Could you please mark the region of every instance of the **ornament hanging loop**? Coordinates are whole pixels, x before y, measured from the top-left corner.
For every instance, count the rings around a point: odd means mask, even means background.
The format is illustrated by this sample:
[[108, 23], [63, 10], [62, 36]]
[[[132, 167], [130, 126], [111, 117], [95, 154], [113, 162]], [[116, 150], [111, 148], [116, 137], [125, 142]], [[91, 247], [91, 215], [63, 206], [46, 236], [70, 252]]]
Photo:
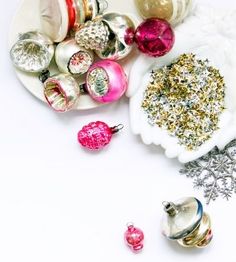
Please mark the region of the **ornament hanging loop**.
[[123, 124], [119, 124], [119, 125], [112, 127], [111, 128], [112, 133], [114, 134], [120, 132], [123, 128], [124, 130], [124, 125]]

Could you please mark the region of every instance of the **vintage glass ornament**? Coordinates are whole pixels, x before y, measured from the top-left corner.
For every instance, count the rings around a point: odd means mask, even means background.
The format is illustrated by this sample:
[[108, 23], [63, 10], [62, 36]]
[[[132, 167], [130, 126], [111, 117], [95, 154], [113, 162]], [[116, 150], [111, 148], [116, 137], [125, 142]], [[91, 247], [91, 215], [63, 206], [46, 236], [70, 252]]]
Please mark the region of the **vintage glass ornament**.
[[142, 230], [136, 227], [131, 223], [127, 225], [127, 230], [124, 235], [125, 241], [128, 246], [135, 252], [141, 251], [142, 250], [144, 245], [143, 246], [144, 238], [144, 234]]
[[78, 44], [85, 47], [85, 48], [94, 50], [101, 59], [119, 60], [127, 56], [132, 50], [132, 46], [126, 43], [125, 39], [127, 32], [132, 31], [136, 28], [131, 18], [126, 15], [122, 15], [117, 13], [107, 13], [100, 17], [95, 18], [93, 21], [89, 21], [83, 25], [81, 25], [76, 34], [75, 38]]
[[88, 71], [94, 60], [94, 57], [93, 52], [84, 48], [79, 46], [75, 41], [74, 39], [67, 39], [59, 44], [56, 48], [55, 55], [55, 60], [60, 72], [80, 76], [78, 75], [82, 75]]
[[198, 199], [191, 197], [178, 200], [174, 202], [163, 202], [165, 213], [162, 223], [163, 233], [168, 239], [172, 240], [176, 240], [181, 246], [186, 247], [192, 247], [203, 248], [207, 246], [212, 241], [213, 235], [211, 227], [211, 223], [209, 215], [203, 212], [203, 207], [201, 203]]
[[96, 122], [94, 122], [90, 123], [82, 128], [83, 129], [78, 132], [78, 142], [84, 147], [90, 150], [100, 150], [102, 149], [109, 144], [113, 136], [113, 134], [117, 133], [121, 130], [122, 130], [124, 126], [123, 125], [119, 125], [114, 127], [109, 127], [106, 123], [99, 121]]
[[172, 48], [174, 44], [175, 40], [175, 36], [173, 31], [170, 25], [167, 21], [154, 18], [151, 18], [146, 20], [138, 26], [134, 35], [134, 41], [135, 41], [137, 45], [139, 50], [143, 53], [153, 57], [159, 57], [163, 56], [169, 52]]
[[127, 79], [126, 75], [122, 66], [115, 62], [110, 60], [103, 60], [97, 62], [91, 66], [87, 74], [86, 81], [86, 88], [91, 97], [96, 101], [102, 103], [109, 103], [114, 102], [120, 99], [126, 91], [128, 86]]
[[10, 53], [11, 59], [14, 65], [19, 69], [26, 72], [37, 73], [47, 69], [53, 57], [54, 53], [54, 48], [53, 43], [50, 38], [43, 34], [36, 31], [31, 31], [33, 32], [28, 32], [21, 35], [18, 40], [11, 49]]
[[40, 13], [41, 25], [43, 32], [51, 37], [54, 42], [59, 42], [63, 41], [66, 37], [69, 31], [75, 27], [85, 22], [94, 18], [99, 14], [102, 14], [107, 7], [107, 2], [104, 0], [51, 0], [40, 0]]
[[192, 8], [193, 2], [193, 0], [181, 0], [183, 1], [175, 0], [135, 0], [136, 5], [142, 17], [146, 19], [149, 18], [157, 18], [164, 19], [171, 23], [173, 25], [175, 25], [183, 21], [184, 18], [188, 15]]
[[155, 18], [145, 20], [144, 22], [140, 24], [136, 30], [132, 21], [128, 16], [125, 16], [114, 13], [109, 13], [97, 19], [88, 22], [84, 25], [80, 27], [75, 36], [75, 38], [78, 44], [87, 48], [95, 51], [99, 57], [103, 59], [107, 58], [113, 60], [118, 60], [127, 56], [131, 51], [135, 41], [140, 51], [150, 56], [156, 57], [165, 55], [167, 53], [172, 49], [175, 40], [174, 33], [170, 25], [167, 21]]
[[66, 112], [73, 109], [75, 107], [79, 97], [80, 93], [80, 88], [77, 82], [71, 75], [67, 74], [59, 74], [49, 77], [44, 83], [44, 95], [50, 107], [56, 111], [57, 112], [62, 112], [60, 113]]

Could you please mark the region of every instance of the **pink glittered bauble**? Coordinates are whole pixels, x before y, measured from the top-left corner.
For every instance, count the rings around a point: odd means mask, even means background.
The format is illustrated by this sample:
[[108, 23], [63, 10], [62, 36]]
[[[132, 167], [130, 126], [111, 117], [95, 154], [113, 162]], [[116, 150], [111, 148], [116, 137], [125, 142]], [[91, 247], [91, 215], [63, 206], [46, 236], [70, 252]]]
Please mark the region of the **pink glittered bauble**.
[[133, 251], [137, 252], [142, 250], [143, 248], [144, 234], [142, 230], [138, 228], [134, 227], [131, 223], [131, 225], [129, 225], [127, 231], [125, 233], [125, 240], [127, 244]]
[[150, 56], [156, 57], [160, 57], [163, 56], [169, 52], [172, 48], [174, 44], [175, 40], [174, 32], [173, 31], [170, 25], [167, 21], [159, 19], [153, 18], [152, 18], [144, 21], [144, 22], [140, 24], [135, 33], [134, 40], [137, 44], [140, 51]]
[[108, 125], [103, 122], [97, 121], [98, 122], [93, 122], [83, 127], [83, 128], [78, 134], [78, 140], [81, 145], [86, 148], [92, 150], [99, 150], [103, 148], [105, 146], [110, 143], [113, 134], [112, 130]]

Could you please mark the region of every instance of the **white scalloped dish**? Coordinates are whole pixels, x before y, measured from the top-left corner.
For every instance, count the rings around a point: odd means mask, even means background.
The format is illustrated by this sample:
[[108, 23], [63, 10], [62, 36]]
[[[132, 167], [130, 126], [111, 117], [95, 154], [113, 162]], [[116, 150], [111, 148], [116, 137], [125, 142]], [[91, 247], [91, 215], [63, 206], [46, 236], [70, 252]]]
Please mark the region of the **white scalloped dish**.
[[[217, 145], [221, 150], [229, 142], [236, 137], [236, 92], [235, 88], [236, 78], [236, 61], [235, 57], [236, 53], [236, 11], [222, 12], [213, 11], [210, 7], [205, 6], [196, 8], [193, 15], [175, 29], [176, 37], [176, 42], [172, 51], [164, 57], [155, 59], [141, 55], [137, 60], [133, 66], [130, 74], [129, 87], [127, 94], [130, 98], [130, 110], [131, 126], [134, 134], [140, 135], [144, 143], [148, 145], [153, 144], [162, 146], [165, 150], [166, 156], [170, 158], [178, 158], [180, 162], [184, 163], [195, 160], [207, 153]], [[148, 123], [147, 116], [141, 106], [150, 77], [150, 72], [155, 68], [160, 68], [171, 63], [183, 53], [193, 53], [203, 59], [208, 59], [215, 68], [219, 69], [220, 73], [224, 78], [226, 88], [225, 109], [221, 115], [218, 125], [219, 129], [213, 133], [210, 139], [194, 150], [189, 150], [184, 146], [180, 144], [178, 138], [169, 135], [169, 133], [156, 125], [151, 125]]]

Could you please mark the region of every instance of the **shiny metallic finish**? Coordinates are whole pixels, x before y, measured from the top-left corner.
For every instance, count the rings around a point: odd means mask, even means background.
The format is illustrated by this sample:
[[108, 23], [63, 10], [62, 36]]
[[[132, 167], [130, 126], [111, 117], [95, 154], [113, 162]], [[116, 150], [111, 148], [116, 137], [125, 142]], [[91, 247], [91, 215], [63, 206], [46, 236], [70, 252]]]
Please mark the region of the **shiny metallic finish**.
[[213, 237], [210, 218], [206, 213], [203, 213], [203, 208], [201, 202], [195, 198], [183, 198], [173, 203], [171, 202], [163, 202], [164, 208], [166, 213], [163, 219], [163, 234], [168, 238], [172, 240], [176, 240], [181, 246], [186, 247], [192, 247], [203, 248], [207, 246], [211, 241]]
[[74, 75], [80, 75], [85, 74], [93, 63], [94, 59], [94, 57], [93, 52], [84, 48], [79, 46], [75, 41], [74, 39], [68, 39], [58, 45], [55, 52], [55, 60], [60, 72], [64, 73], [68, 73]]
[[[204, 241], [206, 244], [206, 239], [209, 234], [209, 232], [211, 229], [211, 223], [210, 218], [208, 214], [204, 213], [201, 221], [198, 227], [190, 234], [187, 237], [177, 241], [181, 245], [185, 247], [194, 247], [199, 245], [202, 246]], [[207, 241], [208, 245], [210, 242], [211, 241]], [[209, 238], [208, 240], [210, 240]]]
[[78, 84], [75, 79], [71, 76], [67, 74], [60, 74], [50, 77], [44, 84], [44, 94], [49, 106], [58, 112], [66, 112], [73, 109], [76, 105], [78, 98], [80, 94], [80, 89]]
[[110, 32], [108, 26], [107, 26], [103, 23], [101, 19], [100, 20], [99, 18], [92, 21], [88, 21], [83, 25], [81, 25], [75, 35], [75, 39], [78, 45], [87, 48], [85, 49], [98, 50], [103, 50], [108, 45]]
[[102, 59], [119, 60], [127, 56], [132, 50], [133, 45], [126, 42], [127, 36], [130, 32], [135, 31], [135, 27], [134, 23], [128, 16], [115, 13], [108, 13], [104, 15], [86, 23], [80, 27], [76, 33], [75, 37], [76, 41], [79, 45], [84, 47], [88, 49], [94, 50], [98, 56]]
[[126, 43], [125, 38], [127, 34], [128, 31], [135, 31], [135, 25], [131, 18], [125, 15], [123, 15], [116, 13], [108, 13], [102, 16], [102, 22], [108, 26], [109, 27], [110, 33], [109, 41], [106, 47], [102, 50], [96, 51], [97, 55], [102, 59], [120, 60], [121, 59], [127, 56], [132, 50], [133, 46]]
[[183, 198], [173, 203], [165, 202], [163, 203], [166, 213], [163, 219], [163, 233], [166, 237], [170, 239], [175, 240], [181, 239], [189, 235], [192, 231], [196, 229], [200, 222], [202, 218], [203, 214], [203, 209], [202, 205], [198, 199], [194, 198]]
[[19, 36], [19, 40], [15, 43], [10, 52], [11, 59], [14, 65], [19, 69], [26, 72], [37, 73], [47, 69], [53, 57], [54, 53], [54, 48], [53, 43], [50, 38], [45, 35], [38, 32], [28, 32]]

